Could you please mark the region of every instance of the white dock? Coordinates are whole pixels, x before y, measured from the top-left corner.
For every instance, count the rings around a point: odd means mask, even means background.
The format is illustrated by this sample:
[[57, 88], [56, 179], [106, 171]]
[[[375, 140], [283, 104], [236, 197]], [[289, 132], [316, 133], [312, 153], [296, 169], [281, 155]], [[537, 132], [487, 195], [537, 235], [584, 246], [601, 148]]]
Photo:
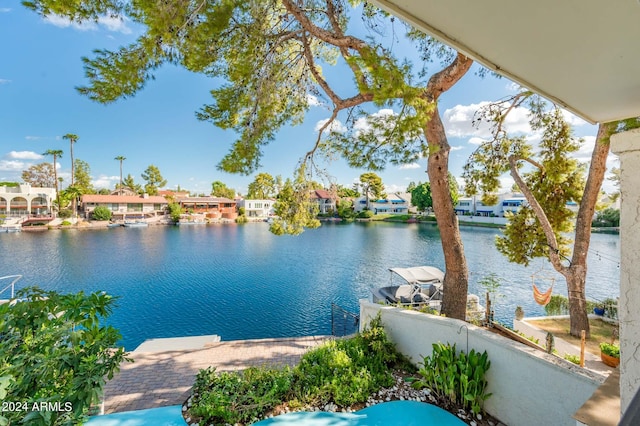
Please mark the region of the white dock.
[[138, 346], [133, 352], [138, 353], [143, 353], [164, 352], [178, 350], [204, 349], [214, 343], [220, 342], [220, 337], [217, 335], [205, 335], [201, 336], [178, 337], [172, 338], [164, 338], [148, 339]]

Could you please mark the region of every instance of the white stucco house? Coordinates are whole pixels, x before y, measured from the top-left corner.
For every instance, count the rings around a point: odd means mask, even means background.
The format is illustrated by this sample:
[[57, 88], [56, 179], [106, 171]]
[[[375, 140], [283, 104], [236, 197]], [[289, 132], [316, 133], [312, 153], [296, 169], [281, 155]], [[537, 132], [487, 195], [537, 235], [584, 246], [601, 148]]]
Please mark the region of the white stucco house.
[[244, 208], [245, 212], [245, 216], [248, 218], [265, 219], [270, 217], [274, 215], [274, 208], [275, 200], [271, 199], [240, 199], [237, 204], [239, 208]]
[[9, 217], [18, 217], [48, 215], [52, 215], [52, 204], [56, 197], [56, 190], [52, 188], [33, 187], [29, 184], [22, 184], [15, 187], [0, 185], [0, 214]]
[[[411, 193], [398, 193], [389, 193], [385, 199], [369, 199], [368, 204], [369, 209], [376, 214], [394, 214], [399, 215], [408, 214], [411, 207]], [[354, 201], [354, 212], [361, 212], [367, 208], [367, 199], [365, 196], [361, 196]]]

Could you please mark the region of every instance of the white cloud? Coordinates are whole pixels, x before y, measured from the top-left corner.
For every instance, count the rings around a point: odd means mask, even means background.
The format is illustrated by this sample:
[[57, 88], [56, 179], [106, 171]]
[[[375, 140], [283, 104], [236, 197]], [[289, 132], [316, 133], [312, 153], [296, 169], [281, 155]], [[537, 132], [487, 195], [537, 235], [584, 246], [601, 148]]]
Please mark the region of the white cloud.
[[85, 21], [86, 22], [75, 22], [61, 16], [53, 14], [54, 15], [49, 15], [44, 18], [45, 22], [61, 28], [71, 27], [80, 31], [93, 31], [97, 30], [101, 27], [105, 28], [109, 31], [118, 32], [125, 34], [129, 34], [133, 31], [126, 25], [126, 18], [102, 16], [98, 19], [97, 23]]
[[388, 195], [397, 192], [405, 192], [406, 190], [406, 185], [388, 184], [390, 185], [385, 184], [385, 193]]
[[111, 189], [115, 188], [115, 184], [119, 182], [119, 176], [109, 176], [101, 175], [97, 178], [92, 181], [93, 186], [98, 189], [104, 188]]
[[7, 84], [11, 82], [11, 80], [5, 79], [1, 79], [0, 77], [0, 84]]
[[29, 140], [39, 140], [43, 138], [39, 136], [31, 136], [29, 135], [24, 137], [26, 138], [24, 139]]
[[23, 160], [39, 160], [43, 158], [44, 157], [40, 154], [30, 151], [11, 151], [5, 156], [10, 159]]
[[102, 16], [98, 20], [99, 24], [105, 27], [110, 31], [115, 32], [119, 32], [123, 34], [129, 34], [133, 31], [126, 25], [127, 18], [123, 17]]
[[505, 88], [510, 92], [518, 93], [519, 92], [523, 90], [523, 87], [517, 83], [515, 82], [510, 81], [506, 84]]
[[317, 97], [311, 94], [307, 94], [307, 104], [310, 106], [321, 106], [323, 105]]
[[566, 122], [572, 126], [576, 126], [589, 125], [586, 121], [572, 113], [566, 110], [562, 109], [561, 111]]
[[458, 151], [463, 149], [465, 147], [461, 146], [451, 146], [450, 150], [453, 151]]
[[12, 172], [24, 170], [25, 168], [25, 163], [21, 161], [15, 161], [0, 160], [0, 171], [8, 171]]
[[469, 144], [476, 145], [480, 145], [486, 141], [485, 139], [478, 137], [471, 137], [468, 141]]
[[399, 167], [401, 170], [408, 169], [418, 169], [422, 167], [420, 164], [416, 163], [411, 163], [409, 164], [404, 164]]
[[[491, 125], [483, 121], [479, 125], [474, 126], [473, 122], [476, 112], [481, 108], [489, 104], [489, 102], [484, 101], [477, 104], [465, 105], [458, 105], [445, 111], [443, 115], [443, 120], [447, 135], [454, 137], [466, 137], [470, 136], [487, 139], [491, 137]], [[529, 124], [529, 110], [525, 108], [516, 108], [509, 113], [505, 120], [504, 125], [505, 130], [511, 134], [529, 134], [532, 132]]]
[[[343, 133], [347, 131], [347, 129], [339, 120], [335, 119], [328, 127], [325, 131]], [[324, 120], [319, 120], [316, 124], [314, 128], [314, 131], [318, 131], [330, 120], [328, 119], [322, 119]]]
[[574, 152], [572, 156], [582, 162], [586, 162], [590, 161], [593, 150], [595, 143], [595, 136], [585, 136], [581, 138], [585, 141], [580, 146], [578, 151]]
[[7, 13], [11, 11], [13, 9], [9, 8], [0, 8], [0, 13]]

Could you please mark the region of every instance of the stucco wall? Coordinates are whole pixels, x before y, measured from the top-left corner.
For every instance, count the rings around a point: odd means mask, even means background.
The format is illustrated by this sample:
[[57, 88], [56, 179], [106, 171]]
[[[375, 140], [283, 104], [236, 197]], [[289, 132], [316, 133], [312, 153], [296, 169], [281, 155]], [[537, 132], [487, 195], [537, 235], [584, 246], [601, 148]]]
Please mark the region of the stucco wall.
[[414, 311], [371, 303], [367, 300], [360, 300], [361, 328], [380, 312], [386, 331], [399, 350], [414, 362], [419, 363], [432, 352], [432, 344], [438, 342], [456, 344], [457, 348], [466, 352], [471, 349], [482, 352], [486, 350], [492, 364], [486, 376], [489, 384], [488, 392], [493, 394], [485, 403], [485, 410], [509, 426], [576, 425], [572, 415], [592, 394], [606, 377], [582, 369], [569, 362], [525, 346], [465, 322], [453, 319], [424, 314]]

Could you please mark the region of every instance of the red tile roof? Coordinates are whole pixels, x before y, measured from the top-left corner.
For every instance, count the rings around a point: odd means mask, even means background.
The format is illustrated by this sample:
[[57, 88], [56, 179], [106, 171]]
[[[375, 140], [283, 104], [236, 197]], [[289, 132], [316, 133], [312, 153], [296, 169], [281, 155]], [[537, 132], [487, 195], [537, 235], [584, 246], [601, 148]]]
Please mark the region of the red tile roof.
[[161, 196], [149, 196], [145, 199], [143, 196], [115, 195], [86, 194], [82, 196], [82, 203], [132, 203], [155, 204], [167, 204], [167, 200]]

